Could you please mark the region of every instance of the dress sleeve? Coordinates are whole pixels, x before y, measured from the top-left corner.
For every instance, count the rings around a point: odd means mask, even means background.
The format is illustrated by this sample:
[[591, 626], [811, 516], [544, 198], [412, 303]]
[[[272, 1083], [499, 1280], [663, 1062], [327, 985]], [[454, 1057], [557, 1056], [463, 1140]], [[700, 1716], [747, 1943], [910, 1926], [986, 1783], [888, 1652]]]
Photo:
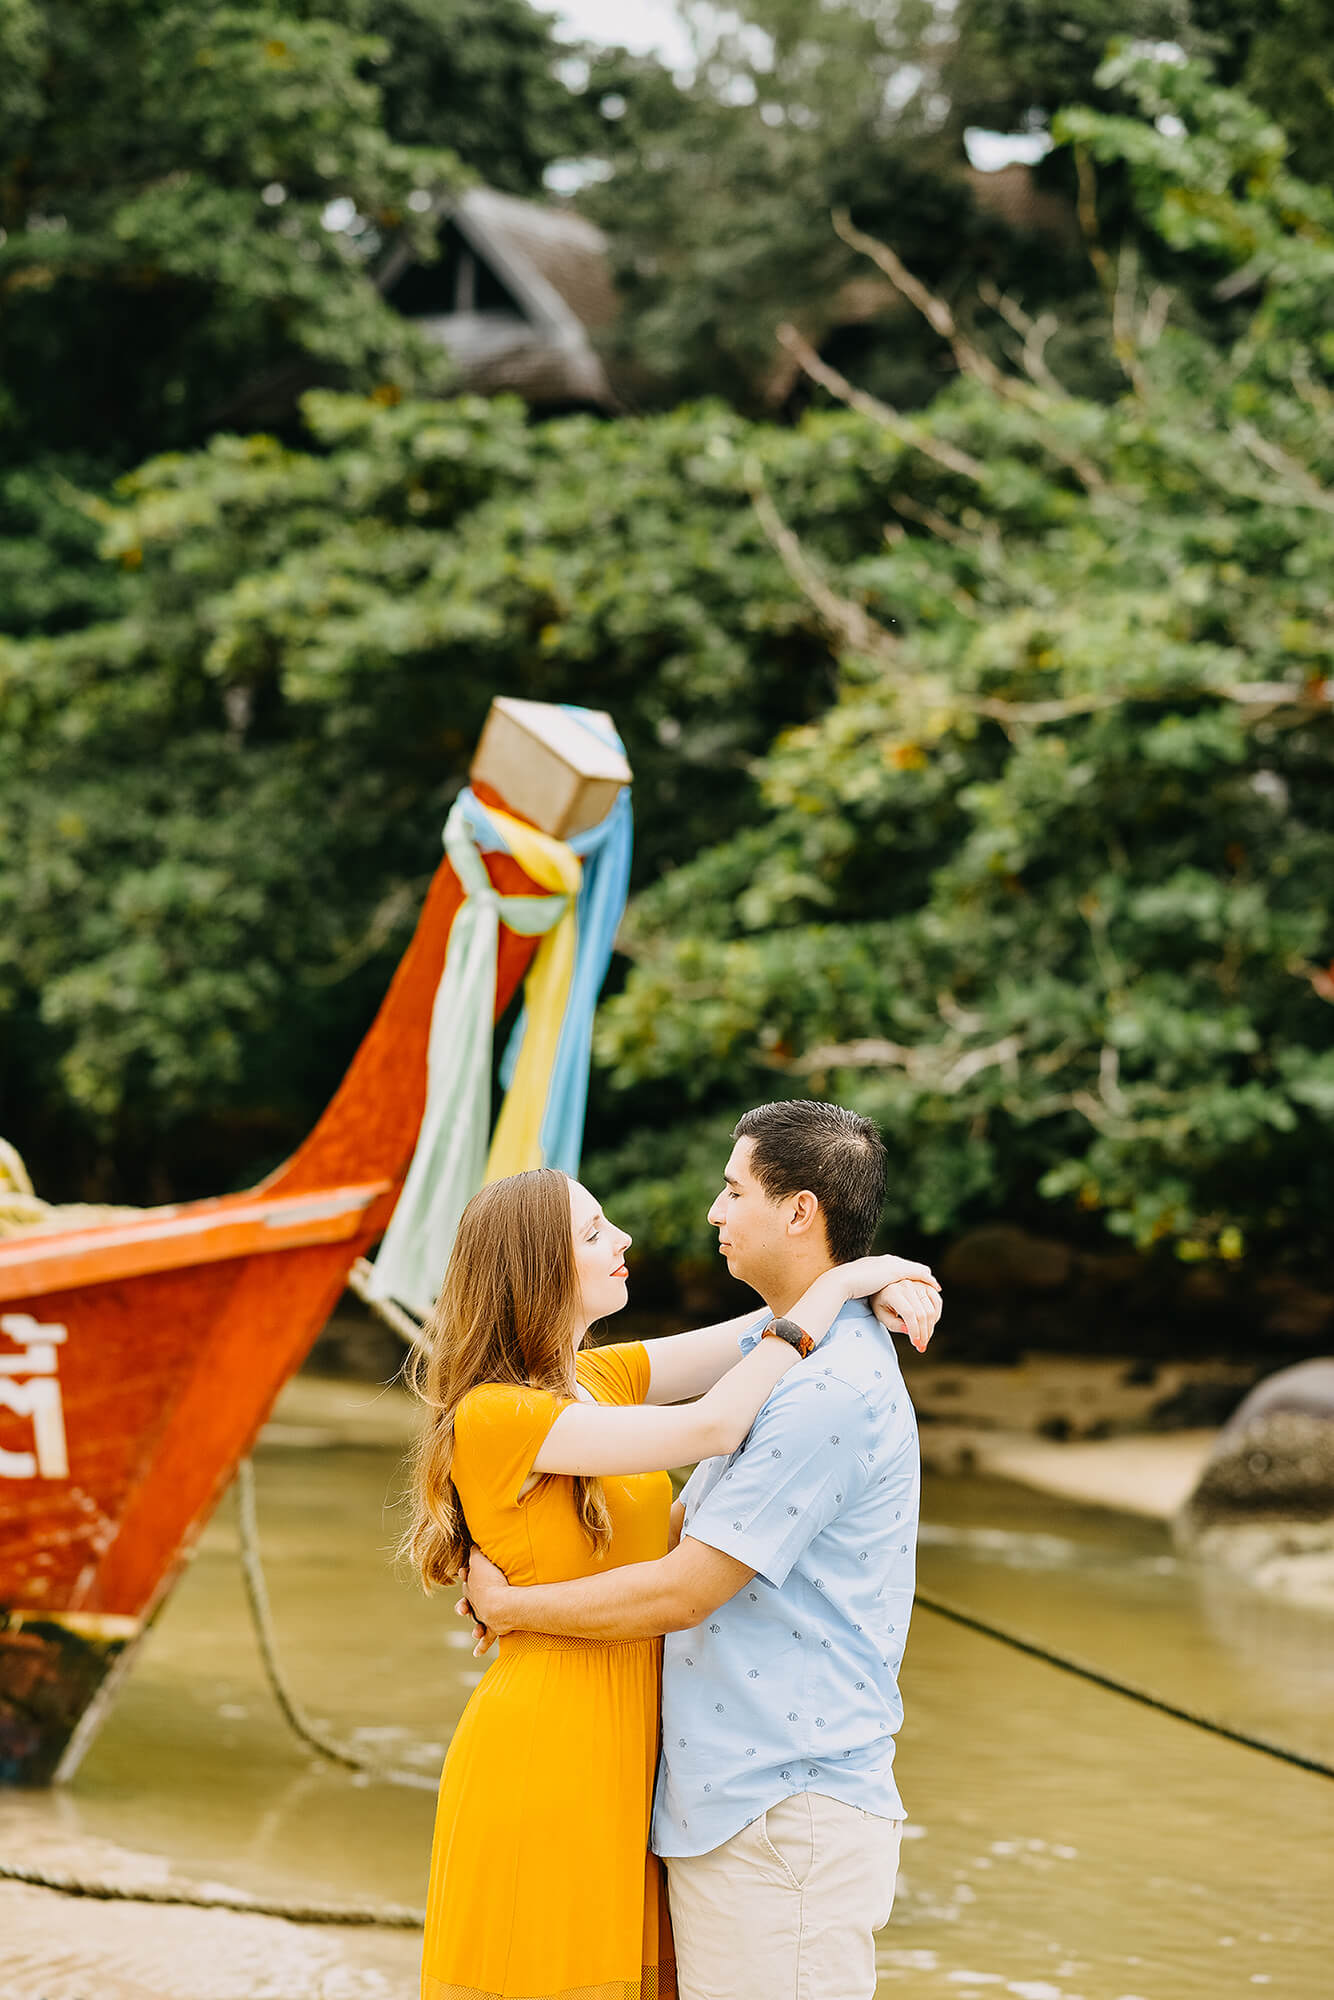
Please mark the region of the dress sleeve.
[[576, 1374], [579, 1381], [600, 1403], [621, 1405], [642, 1404], [649, 1393], [650, 1363], [644, 1342], [633, 1342], [580, 1351], [576, 1358]]
[[572, 1401], [540, 1389], [501, 1384], [485, 1384], [471, 1390], [458, 1406], [455, 1418], [456, 1467], [473, 1490], [490, 1495], [496, 1506], [516, 1505], [520, 1489], [533, 1470], [533, 1462], [557, 1417]]

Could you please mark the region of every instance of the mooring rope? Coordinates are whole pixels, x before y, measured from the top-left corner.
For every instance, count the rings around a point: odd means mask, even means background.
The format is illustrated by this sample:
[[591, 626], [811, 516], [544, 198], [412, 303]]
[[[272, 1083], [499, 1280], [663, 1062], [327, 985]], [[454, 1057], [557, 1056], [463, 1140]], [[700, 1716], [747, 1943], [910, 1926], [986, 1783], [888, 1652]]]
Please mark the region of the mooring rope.
[[318, 1755], [345, 1768], [406, 1788], [437, 1792], [438, 1778], [407, 1770], [365, 1756], [325, 1735], [296, 1701], [279, 1662], [273, 1621], [260, 1552], [253, 1461], [246, 1457], [237, 1467], [237, 1490], [242, 1574], [261, 1660], [278, 1708], [294, 1734]]
[[231, 1893], [201, 1889], [138, 1887], [90, 1879], [0, 1861], [0, 1879], [91, 1900], [223, 1910], [236, 1914], [276, 1917], [303, 1924], [418, 1929], [424, 1926], [425, 1912], [410, 1907], [395, 1905], [367, 1906], [252, 1899], [239, 1892]]
[[[249, 1898], [242, 1893], [186, 1888], [133, 1887], [0, 1861], [0, 1879], [91, 1900], [211, 1909], [283, 1919], [300, 1924], [422, 1929], [425, 1912], [403, 1905], [350, 1905]], [[248, 1457], [237, 1466], [237, 1487], [242, 1575], [261, 1661], [279, 1710], [296, 1736], [318, 1755], [344, 1768], [408, 1788], [436, 1792], [437, 1779], [371, 1760], [326, 1736], [305, 1713], [291, 1691], [279, 1663], [271, 1609], [260, 1555], [253, 1464]]]
[[996, 1625], [944, 1601], [918, 1592], [914, 1605], [1105, 1689], [1211, 1734], [1311, 1772], [1334, 1779], [1334, 1765], [1235, 1728], [1216, 1719], [1171, 1702], [1153, 1692], [1097, 1669], [1033, 1640]]

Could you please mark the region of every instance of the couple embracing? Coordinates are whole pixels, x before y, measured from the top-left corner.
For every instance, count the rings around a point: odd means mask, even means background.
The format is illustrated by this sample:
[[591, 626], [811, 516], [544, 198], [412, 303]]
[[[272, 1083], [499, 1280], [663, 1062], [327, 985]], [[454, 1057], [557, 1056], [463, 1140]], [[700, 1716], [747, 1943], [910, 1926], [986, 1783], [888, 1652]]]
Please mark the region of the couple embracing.
[[[890, 1335], [900, 1329], [924, 1348], [940, 1311], [936, 1284], [925, 1267], [868, 1255], [885, 1194], [885, 1150], [872, 1123], [838, 1107], [808, 1101], [764, 1105], [741, 1118], [711, 1220], [730, 1270], [764, 1299], [765, 1310], [654, 1342], [584, 1347], [588, 1327], [625, 1306], [627, 1237], [585, 1188], [548, 1168], [493, 1183], [468, 1205], [432, 1323], [418, 1385], [430, 1413], [413, 1468], [414, 1519], [404, 1544], [428, 1588], [461, 1578], [482, 1653], [498, 1637], [499, 1656], [470, 1699], [446, 1757], [437, 1813], [423, 1958], [422, 2000], [710, 2000], [869, 2000], [876, 1986], [872, 1935], [890, 1916], [904, 1813], [891, 1770], [901, 1707], [896, 1683], [913, 1600], [919, 1473], [916, 1427]], [[699, 1467], [675, 1504], [667, 1469], [695, 1461]]]

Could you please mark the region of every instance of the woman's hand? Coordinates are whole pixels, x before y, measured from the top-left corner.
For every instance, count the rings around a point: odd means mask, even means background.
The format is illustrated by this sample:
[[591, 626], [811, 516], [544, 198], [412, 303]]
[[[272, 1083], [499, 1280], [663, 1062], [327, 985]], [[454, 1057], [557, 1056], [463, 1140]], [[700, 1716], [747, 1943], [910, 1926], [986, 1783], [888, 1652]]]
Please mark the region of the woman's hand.
[[473, 1616], [477, 1630], [477, 1642], [474, 1647], [474, 1656], [481, 1657], [496, 1639], [515, 1628], [508, 1619], [513, 1592], [502, 1572], [475, 1545], [470, 1552], [468, 1563], [459, 1580], [464, 1585], [466, 1596], [456, 1608], [461, 1616]]
[[474, 1657], [479, 1657], [488, 1650], [496, 1635], [488, 1632], [486, 1627], [476, 1616], [467, 1593], [468, 1571], [466, 1565], [454, 1580], [466, 1593], [455, 1602], [455, 1612], [459, 1617], [473, 1620]]
[[861, 1258], [838, 1268], [849, 1298], [867, 1297], [877, 1318], [890, 1330], [906, 1332], [917, 1351], [924, 1352], [941, 1312], [940, 1286], [929, 1267], [889, 1255]]
[[903, 1280], [886, 1285], [868, 1301], [877, 1318], [888, 1330], [905, 1332], [918, 1353], [925, 1352], [942, 1311], [942, 1301], [939, 1289], [924, 1282]]

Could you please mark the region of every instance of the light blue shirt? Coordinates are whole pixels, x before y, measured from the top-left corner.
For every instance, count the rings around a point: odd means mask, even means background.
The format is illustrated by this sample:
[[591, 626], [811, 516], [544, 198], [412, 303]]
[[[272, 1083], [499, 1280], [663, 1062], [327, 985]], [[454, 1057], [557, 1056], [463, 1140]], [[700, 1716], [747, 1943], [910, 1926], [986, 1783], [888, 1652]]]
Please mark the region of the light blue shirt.
[[[702, 1625], [665, 1638], [663, 1683], [663, 1746], [655, 1797], [652, 1846], [664, 1858], [712, 1851], [782, 1799], [804, 1791], [826, 1795], [891, 1819], [905, 1816], [893, 1775], [894, 1736], [903, 1718], [897, 1682], [913, 1601], [920, 1478], [917, 1427], [890, 1336], [863, 1300], [846, 1305], [816, 1353], [780, 1381], [737, 1453], [700, 1463], [685, 1490], [685, 1534], [733, 1556], [755, 1570], [754, 1578]], [[743, 1351], [754, 1345], [771, 1316], [766, 1312], [740, 1340]]]

